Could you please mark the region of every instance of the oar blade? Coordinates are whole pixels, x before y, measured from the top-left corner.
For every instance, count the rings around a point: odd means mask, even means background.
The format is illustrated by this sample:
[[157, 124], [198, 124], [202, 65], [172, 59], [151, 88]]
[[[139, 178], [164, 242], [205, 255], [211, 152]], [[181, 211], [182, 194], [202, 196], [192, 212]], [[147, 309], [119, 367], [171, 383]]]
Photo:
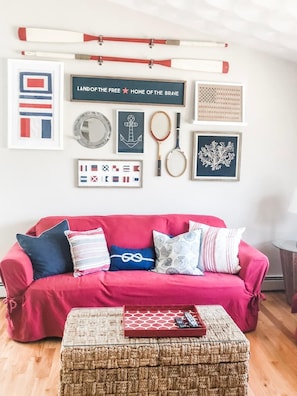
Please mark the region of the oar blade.
[[175, 69], [180, 69], [184, 70], [201, 72], [218, 73], [228, 73], [229, 69], [229, 63], [226, 61], [215, 60], [187, 59], [171, 59], [171, 67]]
[[82, 43], [86, 41], [98, 40], [98, 37], [94, 36], [86, 35], [83, 33], [71, 31], [50, 29], [38, 28], [32, 28], [20, 27], [18, 30], [18, 36], [20, 40], [25, 41], [35, 42], [54, 43]]

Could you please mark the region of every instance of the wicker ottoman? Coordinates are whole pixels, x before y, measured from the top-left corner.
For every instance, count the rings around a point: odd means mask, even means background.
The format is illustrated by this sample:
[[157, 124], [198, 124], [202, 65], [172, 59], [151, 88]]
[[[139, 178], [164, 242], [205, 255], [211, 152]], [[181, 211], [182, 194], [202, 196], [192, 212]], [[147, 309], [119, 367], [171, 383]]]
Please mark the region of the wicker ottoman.
[[71, 310], [66, 322], [61, 351], [60, 396], [122, 395], [139, 396], [182, 396], [247, 395], [248, 389], [248, 377], [249, 343], [246, 337], [239, 329], [221, 306], [197, 306], [198, 311], [207, 328], [207, 336], [197, 337], [154, 338], [132, 338], [124, 337], [122, 321], [124, 308], [79, 308]]

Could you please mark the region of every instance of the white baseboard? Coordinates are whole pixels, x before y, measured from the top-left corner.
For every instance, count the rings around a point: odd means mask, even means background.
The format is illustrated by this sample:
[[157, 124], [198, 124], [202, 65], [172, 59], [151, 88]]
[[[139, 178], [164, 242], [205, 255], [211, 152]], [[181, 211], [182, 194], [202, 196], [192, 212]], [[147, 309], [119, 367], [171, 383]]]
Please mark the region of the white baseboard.
[[265, 277], [262, 287], [262, 291], [283, 291], [284, 289], [284, 281], [282, 276], [277, 276], [269, 275]]
[[4, 287], [2, 283], [0, 283], [0, 298], [2, 298], [6, 297], [6, 292]]

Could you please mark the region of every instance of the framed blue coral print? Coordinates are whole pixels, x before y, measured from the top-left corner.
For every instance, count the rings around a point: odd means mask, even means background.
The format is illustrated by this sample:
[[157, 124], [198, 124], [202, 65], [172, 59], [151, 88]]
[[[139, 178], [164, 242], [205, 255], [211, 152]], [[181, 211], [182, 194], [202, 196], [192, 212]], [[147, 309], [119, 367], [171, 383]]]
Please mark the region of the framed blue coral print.
[[193, 180], [222, 181], [239, 181], [240, 177], [241, 144], [241, 132], [235, 132], [225, 133], [221, 132], [194, 132], [193, 137], [193, 157], [192, 178]]

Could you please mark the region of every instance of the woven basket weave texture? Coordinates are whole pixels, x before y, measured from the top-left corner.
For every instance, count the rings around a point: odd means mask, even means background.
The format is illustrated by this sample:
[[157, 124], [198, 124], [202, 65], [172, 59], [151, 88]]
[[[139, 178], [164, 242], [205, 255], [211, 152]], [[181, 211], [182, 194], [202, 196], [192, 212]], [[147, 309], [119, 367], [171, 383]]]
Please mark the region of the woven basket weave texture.
[[181, 396], [186, 395], [205, 396], [223, 395], [234, 396], [247, 396], [248, 379], [249, 342], [222, 307], [217, 306], [198, 306], [198, 311], [207, 327], [207, 334], [202, 337], [148, 338], [129, 338], [123, 336], [123, 308], [80, 308], [71, 310], [66, 322], [61, 352], [60, 396], [123, 395], [136, 396]]

